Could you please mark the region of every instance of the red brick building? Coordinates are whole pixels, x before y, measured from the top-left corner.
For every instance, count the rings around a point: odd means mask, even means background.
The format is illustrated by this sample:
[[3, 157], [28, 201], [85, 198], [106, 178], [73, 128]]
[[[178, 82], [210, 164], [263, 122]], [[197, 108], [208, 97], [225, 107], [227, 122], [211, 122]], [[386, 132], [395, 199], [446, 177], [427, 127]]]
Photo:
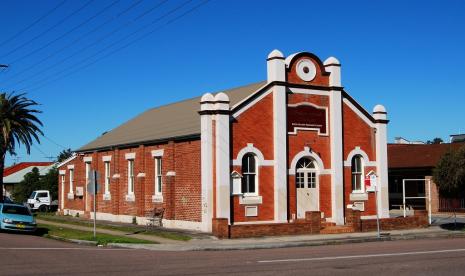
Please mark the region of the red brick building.
[[346, 208], [361, 209], [362, 218], [370, 218], [376, 215], [375, 194], [367, 191], [364, 180], [367, 175], [376, 175], [379, 184], [378, 201], [379, 214], [383, 218], [389, 217], [388, 202], [386, 131], [387, 126], [386, 111], [383, 106], [377, 105], [372, 113], [367, 112], [343, 88], [341, 82], [341, 66], [338, 60], [332, 57], [323, 62], [316, 56], [305, 52], [294, 54], [286, 58], [276, 49], [267, 58], [267, 81], [253, 84], [168, 105], [149, 110], [77, 150], [77, 154], [60, 165], [60, 209], [67, 214], [90, 214], [93, 199], [86, 191], [87, 173], [92, 170], [99, 170], [101, 188], [97, 198], [97, 218], [130, 222], [135, 218], [140, 223], [144, 223], [144, 211], [159, 207], [165, 207], [164, 226], [194, 229], [209, 232], [216, 227], [215, 222], [220, 219], [230, 225], [245, 225], [250, 228], [262, 224], [288, 224], [305, 219], [307, 212], [318, 212], [322, 220], [341, 225], [346, 224]]

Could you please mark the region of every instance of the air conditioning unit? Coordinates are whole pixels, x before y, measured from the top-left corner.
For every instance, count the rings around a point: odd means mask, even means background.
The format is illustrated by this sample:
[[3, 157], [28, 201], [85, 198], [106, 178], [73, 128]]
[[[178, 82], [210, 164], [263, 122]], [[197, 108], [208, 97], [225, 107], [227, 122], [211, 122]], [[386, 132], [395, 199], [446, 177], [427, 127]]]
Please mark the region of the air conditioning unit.
[[83, 187], [76, 187], [76, 196], [84, 196], [84, 191]]

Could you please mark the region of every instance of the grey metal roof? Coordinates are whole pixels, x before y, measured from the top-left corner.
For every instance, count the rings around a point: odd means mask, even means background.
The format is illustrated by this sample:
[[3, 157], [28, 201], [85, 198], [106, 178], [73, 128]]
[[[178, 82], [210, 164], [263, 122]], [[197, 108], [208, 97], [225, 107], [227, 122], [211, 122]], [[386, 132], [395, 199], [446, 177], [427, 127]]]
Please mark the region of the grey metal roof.
[[[148, 142], [172, 138], [189, 136], [191, 135], [200, 134], [200, 118], [198, 112], [200, 109], [200, 96], [194, 98], [162, 106], [150, 109], [121, 125], [97, 138], [93, 141], [76, 150], [81, 152], [95, 150], [109, 147]], [[224, 91], [219, 91], [216, 93], [223, 92], [229, 96], [231, 107], [235, 105], [252, 94], [267, 83], [265, 82], [260, 82]]]

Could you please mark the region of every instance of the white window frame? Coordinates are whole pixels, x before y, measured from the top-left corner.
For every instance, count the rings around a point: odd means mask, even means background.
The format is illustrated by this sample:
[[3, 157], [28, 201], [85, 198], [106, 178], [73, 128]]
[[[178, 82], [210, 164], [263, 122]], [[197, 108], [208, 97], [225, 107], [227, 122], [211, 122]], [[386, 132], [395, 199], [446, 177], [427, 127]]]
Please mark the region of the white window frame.
[[[242, 167], [242, 162], [244, 158], [246, 158], [249, 154], [252, 156], [253, 156], [255, 163], [255, 192], [253, 193], [244, 193], [242, 190], [242, 182], [241, 185], [241, 191], [243, 192], [243, 196], [245, 197], [258, 196], [259, 194], [259, 178], [258, 173], [259, 175], [259, 169], [257, 157], [254, 153], [249, 152], [249, 153], [244, 154], [241, 161], [241, 165]], [[243, 179], [246, 175], [253, 174], [244, 172], [244, 168], [241, 168], [241, 173], [242, 171]]]
[[111, 194], [110, 193], [110, 184], [111, 170], [111, 166], [110, 161], [105, 161], [104, 164], [105, 176], [105, 180], [104, 193], [107, 195]]
[[[365, 167], [364, 162], [364, 158], [360, 155], [356, 154], [358, 155], [353, 156], [351, 160], [351, 185], [352, 193], [356, 194], [357, 193], [362, 194], [360, 193], [365, 193], [364, 176], [364, 171]], [[354, 189], [354, 176], [355, 174], [360, 175], [360, 189]], [[359, 171], [354, 171], [354, 167], [353, 165], [354, 161], [356, 158], [360, 159], [360, 166]]]
[[135, 188], [135, 184], [134, 167], [134, 159], [128, 159], [128, 167], [127, 171], [128, 181], [128, 195], [134, 195]]
[[69, 169], [69, 194], [74, 194], [74, 169]]
[[163, 191], [162, 185], [163, 181], [162, 176], [163, 176], [162, 157], [160, 156], [156, 156], [154, 159], [154, 168], [155, 174], [154, 172], [155, 190], [154, 195], [158, 195], [158, 196], [162, 195]]

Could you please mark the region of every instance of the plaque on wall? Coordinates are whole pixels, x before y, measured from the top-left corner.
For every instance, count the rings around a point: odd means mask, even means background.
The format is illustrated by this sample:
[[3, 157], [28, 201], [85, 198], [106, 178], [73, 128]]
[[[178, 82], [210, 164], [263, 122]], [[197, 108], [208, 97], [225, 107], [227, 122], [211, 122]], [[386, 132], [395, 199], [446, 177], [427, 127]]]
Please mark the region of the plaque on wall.
[[298, 130], [311, 130], [318, 131], [318, 134], [323, 135], [327, 135], [327, 107], [318, 107], [314, 105], [307, 103], [301, 103], [303, 104], [288, 105], [287, 111], [288, 127], [288, 133], [292, 134], [296, 134]]

